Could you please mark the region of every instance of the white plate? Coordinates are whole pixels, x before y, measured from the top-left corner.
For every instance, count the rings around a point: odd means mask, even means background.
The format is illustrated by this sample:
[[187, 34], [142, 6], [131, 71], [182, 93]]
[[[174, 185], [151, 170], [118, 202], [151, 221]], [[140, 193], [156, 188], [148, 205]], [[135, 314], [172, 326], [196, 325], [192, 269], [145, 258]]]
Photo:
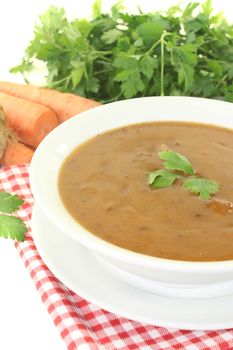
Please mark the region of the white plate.
[[32, 230], [34, 241], [40, 255], [48, 267], [57, 278], [73, 291], [85, 299], [97, 305], [106, 310], [127, 318], [137, 321], [154, 325], [159, 326], [193, 330], [211, 330], [233, 328], [233, 295], [215, 298], [201, 299], [178, 299], [160, 296], [131, 287], [121, 282], [112, 276], [108, 270], [104, 268], [97, 258], [89, 252], [89, 250], [58, 230], [39, 209], [35, 206], [33, 210], [32, 221]]

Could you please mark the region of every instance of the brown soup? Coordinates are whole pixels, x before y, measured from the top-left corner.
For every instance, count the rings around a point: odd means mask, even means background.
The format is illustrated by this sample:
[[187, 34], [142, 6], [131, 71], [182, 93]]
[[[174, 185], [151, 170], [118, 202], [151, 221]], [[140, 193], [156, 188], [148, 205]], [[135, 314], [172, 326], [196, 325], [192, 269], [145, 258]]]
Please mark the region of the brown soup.
[[[192, 123], [170, 122], [155, 122], [127, 126], [104, 133], [93, 138], [80, 146], [69, 155], [62, 166], [59, 177], [59, 188], [61, 198], [67, 210], [81, 225], [100, 238], [118, 246], [140, 253], [152, 256], [178, 260], [199, 261], [210, 261], [229, 260], [233, 259], [233, 214], [231, 205], [225, 206], [218, 205], [218, 200], [226, 200], [228, 204], [233, 202], [233, 132], [224, 128]], [[206, 178], [212, 179], [219, 183], [221, 189], [210, 200], [206, 201], [185, 190], [177, 182], [168, 188], [158, 189], [153, 189], [147, 185], [147, 175], [151, 170], [163, 168], [163, 164], [158, 155], [162, 144], [166, 144], [170, 149], [186, 156], [193, 165], [196, 171]]]

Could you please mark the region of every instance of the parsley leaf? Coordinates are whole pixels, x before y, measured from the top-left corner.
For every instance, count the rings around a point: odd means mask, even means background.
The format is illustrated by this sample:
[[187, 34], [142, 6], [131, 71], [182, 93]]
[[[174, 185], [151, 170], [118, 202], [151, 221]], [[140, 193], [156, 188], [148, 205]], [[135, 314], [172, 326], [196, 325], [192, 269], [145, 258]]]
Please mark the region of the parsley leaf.
[[7, 238], [17, 239], [19, 241], [24, 241], [25, 237], [25, 232], [26, 234], [27, 229], [23, 220], [14, 216], [0, 214], [0, 236]]
[[71, 78], [72, 80], [73, 86], [77, 86], [81, 80], [84, 74], [84, 68], [81, 64], [80, 67], [78, 67], [72, 70], [71, 74]]
[[122, 81], [121, 88], [123, 93], [126, 98], [130, 98], [136, 96], [137, 92], [142, 91], [143, 91], [144, 87], [145, 87], [141, 79], [139, 72], [137, 70], [133, 70], [129, 72], [129, 74], [128, 79], [123, 82]]
[[195, 194], [199, 194], [201, 199], [206, 200], [208, 200], [212, 195], [218, 191], [219, 191], [219, 186], [215, 181], [203, 178], [195, 177], [191, 178], [189, 178], [185, 180], [183, 185], [184, 189], [190, 191]]
[[23, 200], [18, 197], [20, 196], [16, 195], [13, 195], [9, 193], [5, 192], [0, 192], [0, 212], [8, 213], [12, 213], [20, 208], [20, 207], [23, 203]]
[[161, 169], [163, 170], [161, 170], [153, 171], [149, 173], [148, 178], [148, 184], [155, 188], [163, 188], [171, 186], [174, 182], [176, 180], [180, 178], [181, 177], [177, 174], [171, 173], [170, 171]]
[[151, 21], [145, 22], [141, 24], [137, 27], [137, 31], [139, 35], [143, 40], [143, 41], [147, 47], [151, 45], [160, 38], [160, 37], [165, 29], [166, 31], [166, 24], [159, 18], [157, 18], [156, 21]]
[[104, 33], [103, 34], [101, 37], [102, 41], [107, 44], [111, 44], [115, 42], [122, 36], [123, 36], [123, 32], [115, 28], [114, 29], [110, 29], [110, 30]]
[[101, 16], [101, 0], [95, 0], [95, 1], [93, 5], [93, 17], [95, 18]]
[[160, 159], [165, 160], [164, 164], [166, 169], [171, 170], [176, 170], [181, 171], [185, 173], [193, 175], [194, 173], [193, 167], [192, 166], [188, 159], [184, 156], [176, 152], [175, 152], [168, 150], [164, 150], [166, 151], [159, 152], [159, 155]]
[[23, 201], [18, 195], [14, 195], [6, 192], [0, 192], [0, 237], [16, 239], [19, 241], [24, 241], [25, 237], [25, 234], [27, 230], [26, 226], [22, 219], [11, 215], [6, 215], [12, 213], [19, 209], [23, 203]]
[[158, 62], [157, 64], [156, 58], [152, 57], [148, 55], [145, 55], [139, 62], [139, 68], [140, 72], [144, 75], [149, 79], [151, 79], [153, 75], [154, 69], [158, 67]]

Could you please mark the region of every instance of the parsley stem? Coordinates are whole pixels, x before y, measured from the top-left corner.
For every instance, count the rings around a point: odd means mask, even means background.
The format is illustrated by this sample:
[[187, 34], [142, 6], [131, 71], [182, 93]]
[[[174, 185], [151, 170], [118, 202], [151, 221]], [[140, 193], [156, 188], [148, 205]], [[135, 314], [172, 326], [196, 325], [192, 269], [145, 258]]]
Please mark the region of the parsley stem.
[[98, 56], [102, 58], [100, 59], [108, 63], [111, 63], [112, 65], [112, 60], [111, 59], [106, 57], [102, 55]]
[[109, 69], [98, 70], [100, 71], [96, 72], [95, 76], [96, 75], [97, 75], [112, 71], [112, 68], [107, 68]]
[[166, 36], [171, 35], [172, 33], [164, 31], [158, 40], [142, 55], [144, 56], [149, 55], [156, 47], [157, 46], [160, 44], [161, 56], [161, 62], [160, 79], [160, 95], [163, 96], [164, 96], [164, 44], [166, 44], [165, 40], [164, 40]]
[[160, 96], [164, 96], [164, 41], [162, 37], [161, 40], [161, 64], [160, 81]]
[[155, 47], [159, 45], [161, 41], [161, 37], [162, 37], [161, 35], [160, 39], [155, 42], [150, 48], [150, 49], [147, 50], [144, 54], [144, 55], [148, 55], [149, 54], [153, 51]]
[[172, 34], [165, 31], [161, 36], [160, 38], [161, 52], [161, 62], [160, 79], [160, 96], [164, 96], [164, 62], [165, 58], [164, 57], [164, 44], [166, 43], [164, 39], [165, 39], [166, 36]]
[[100, 51], [96, 50], [92, 53], [94, 54], [98, 54], [107, 55], [112, 54], [112, 50], [104, 51]]
[[71, 74], [69, 74], [69, 75], [59, 80], [54, 81], [48, 84], [47, 86], [50, 87], [57, 86], [55, 85], [62, 83], [60, 82], [69, 81], [70, 77], [71, 79]]
[[122, 96], [122, 92], [121, 92], [116, 96], [107, 100], [106, 99], [102, 100], [99, 101], [102, 103], [108, 103], [116, 101]]
[[226, 75], [228, 74], [224, 75], [218, 83], [217, 83], [215, 88], [217, 89], [221, 86], [222, 82], [223, 84], [226, 79], [227, 79], [228, 75]]

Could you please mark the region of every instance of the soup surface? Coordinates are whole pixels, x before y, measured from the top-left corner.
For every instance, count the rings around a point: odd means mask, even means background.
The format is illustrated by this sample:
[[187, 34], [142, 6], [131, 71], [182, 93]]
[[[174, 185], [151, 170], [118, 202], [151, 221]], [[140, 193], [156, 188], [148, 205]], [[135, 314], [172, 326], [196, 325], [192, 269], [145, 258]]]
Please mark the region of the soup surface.
[[[69, 213], [84, 227], [100, 238], [118, 246], [140, 253], [153, 256], [171, 259], [195, 261], [213, 261], [233, 259], [233, 213], [229, 205], [226, 210], [211, 205], [211, 201], [218, 200], [233, 202], [233, 132], [229, 130], [201, 124], [174, 122], [155, 122], [127, 126], [104, 133], [93, 138], [80, 146], [69, 155], [62, 166], [59, 176], [59, 189], [62, 200]], [[220, 184], [220, 190], [208, 201], [202, 200], [196, 195], [184, 190], [178, 182], [167, 188], [159, 189], [154, 189], [148, 186], [148, 173], [153, 170], [163, 168], [163, 162], [158, 155], [163, 144], [167, 145], [169, 149], [184, 155], [189, 159], [197, 173], [206, 178], [214, 180]]]

